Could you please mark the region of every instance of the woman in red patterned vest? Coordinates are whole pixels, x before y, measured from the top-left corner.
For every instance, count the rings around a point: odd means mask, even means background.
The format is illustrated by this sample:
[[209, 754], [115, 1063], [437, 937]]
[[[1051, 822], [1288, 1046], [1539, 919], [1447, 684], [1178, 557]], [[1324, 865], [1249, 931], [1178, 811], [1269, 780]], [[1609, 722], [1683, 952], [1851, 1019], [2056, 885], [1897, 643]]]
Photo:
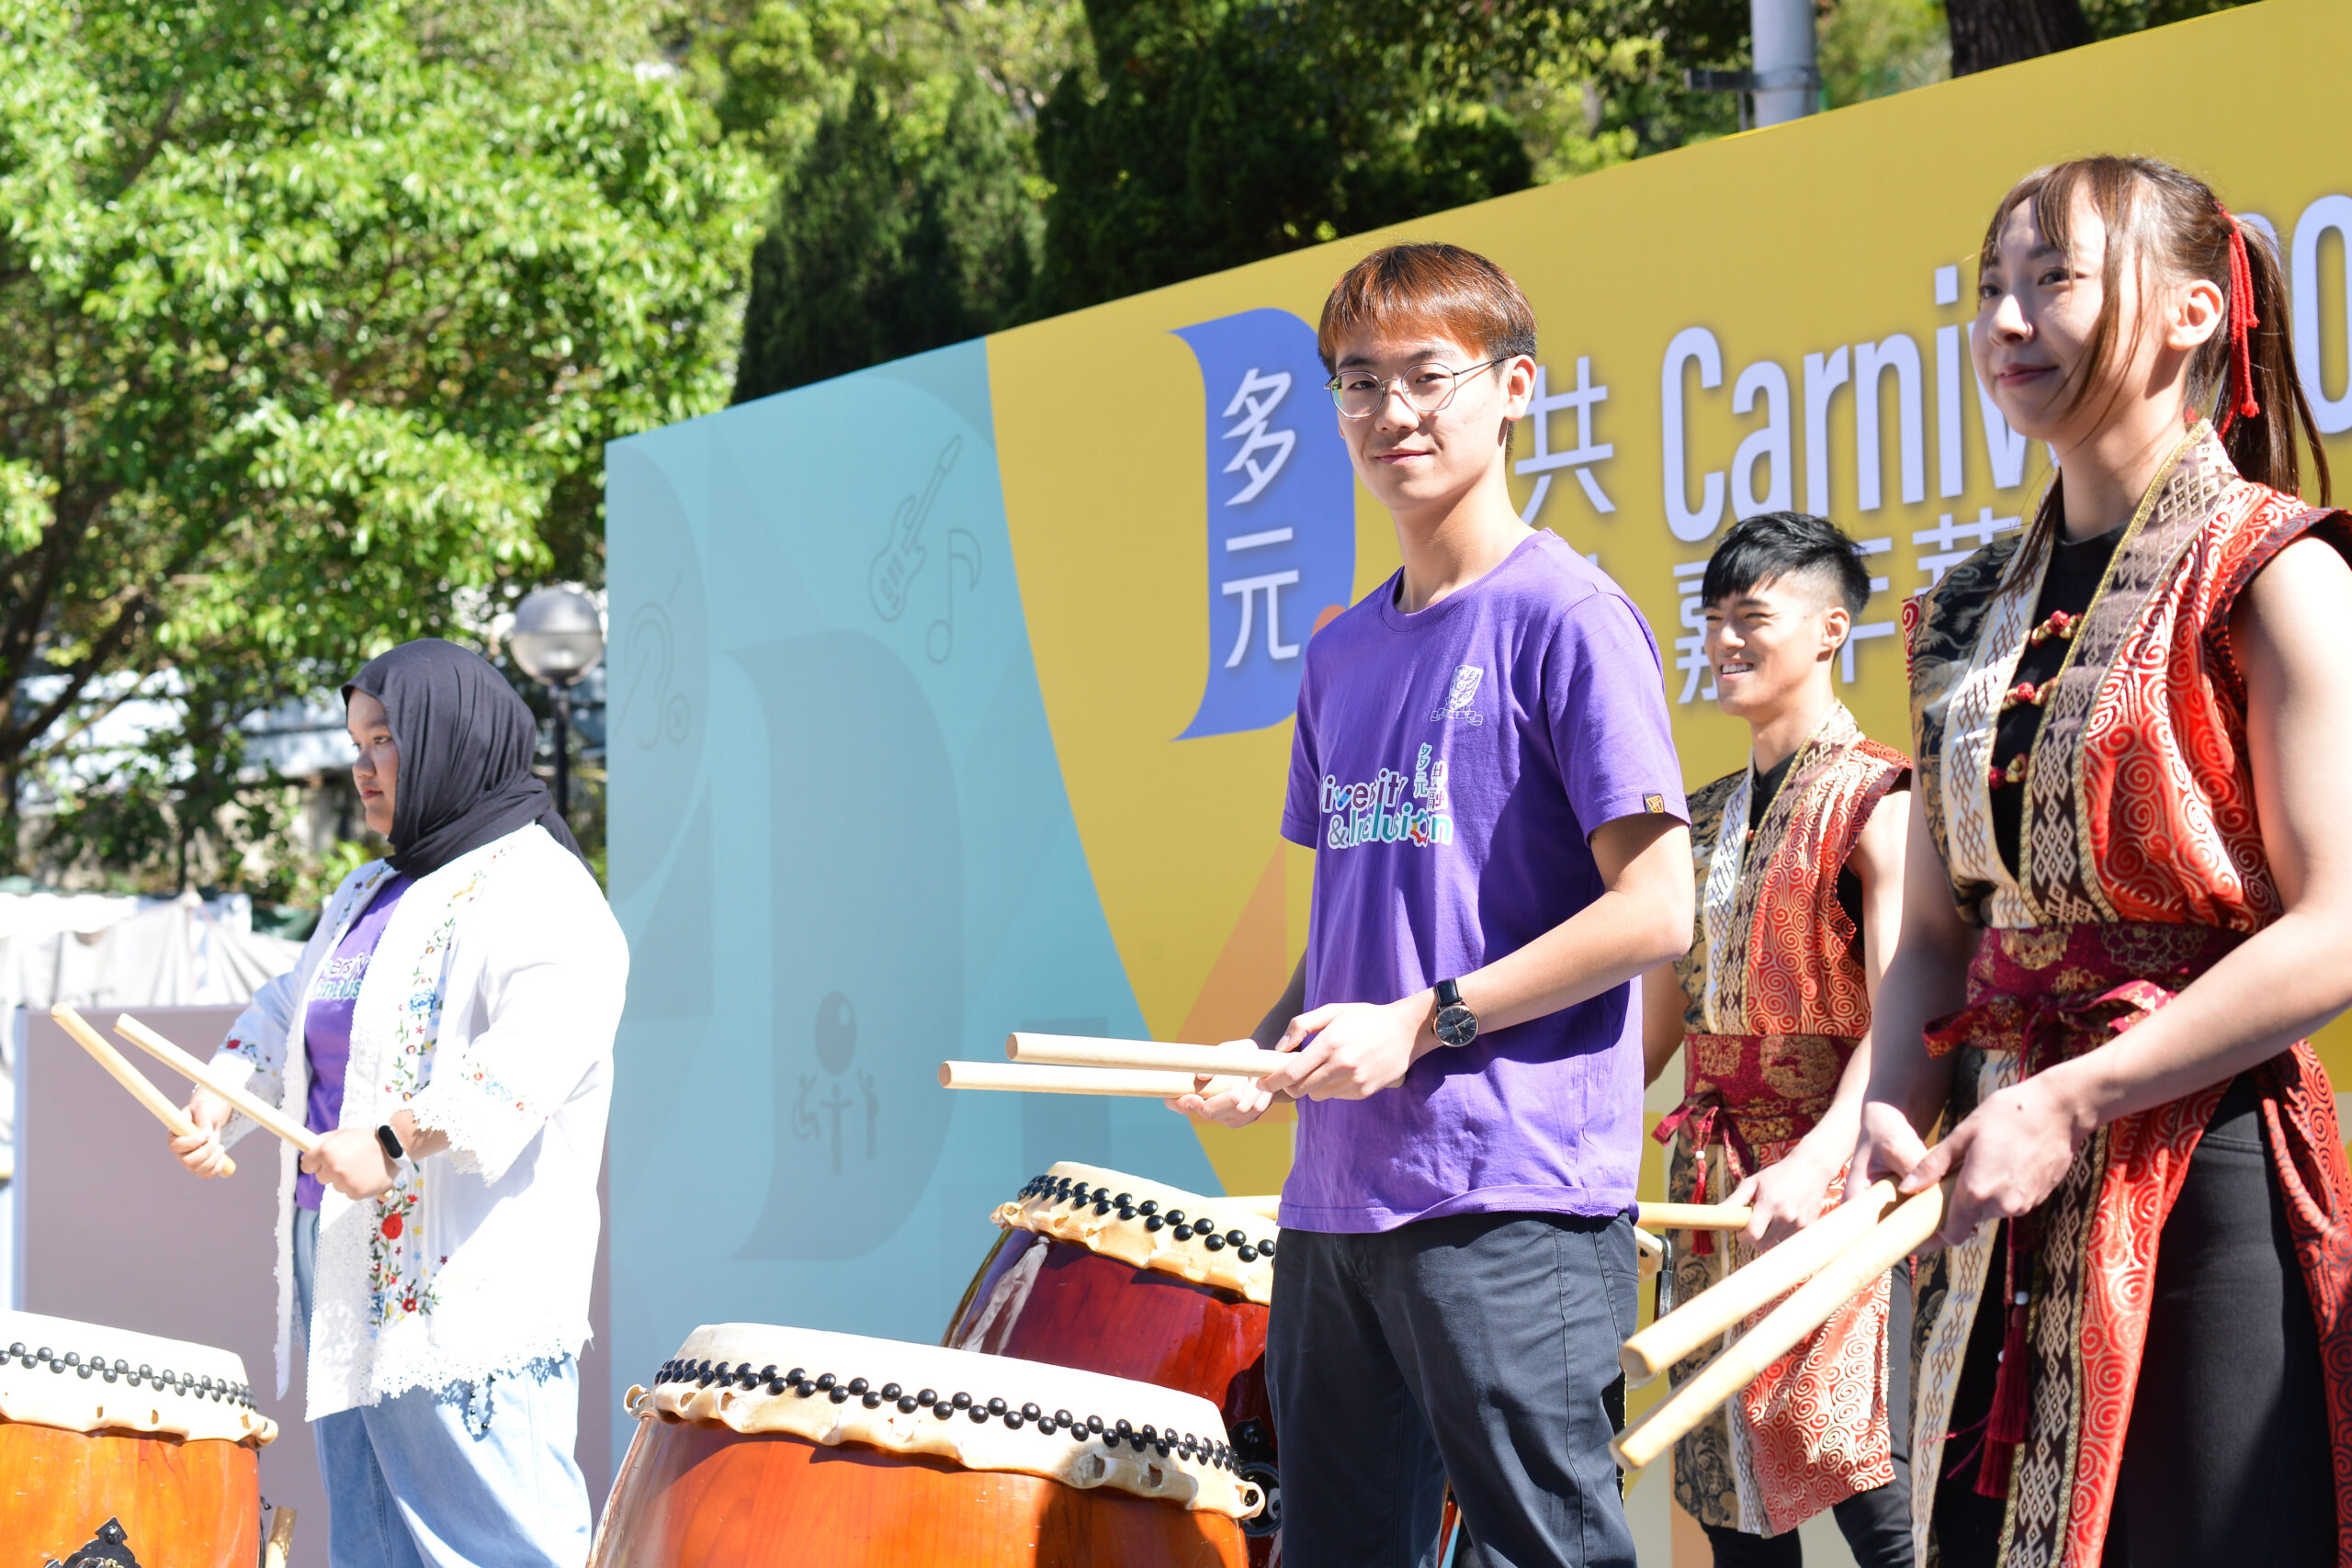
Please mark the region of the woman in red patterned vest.
[[1908, 1191], [1954, 1179], [1942, 1243], [1920, 1274], [1914, 1521], [1923, 1556], [1932, 1538], [1945, 1567], [2120, 1568], [2239, 1562], [2352, 1564], [2352, 1196], [2329, 1079], [2304, 1037], [2352, 1003], [2352, 826], [2341, 798], [2352, 768], [2352, 682], [2324, 644], [2352, 626], [2346, 518], [2300, 499], [2299, 424], [2324, 502], [2328, 472], [2290, 355], [2283, 275], [2266, 232], [2232, 216], [2202, 181], [2152, 160], [2098, 156], [2028, 175], [1998, 205], [1981, 252], [1975, 371], [2013, 431], [2051, 446], [2061, 465], [2030, 525], [1975, 554], [1907, 609], [1918, 799], [1902, 932], [1881, 993], [1856, 1177], [1896, 1173]]
[[[1782, 511], [1736, 522], [1712, 554], [1702, 584], [1707, 650], [1720, 706], [1750, 728], [1748, 764], [1690, 795], [1697, 911], [1690, 953], [1645, 976], [1643, 1024], [1648, 1076], [1655, 1080], [1679, 1048], [1684, 1055], [1684, 1101], [1654, 1134], [1672, 1145], [1668, 1195], [1679, 1202], [1722, 1197], [1757, 1209], [1748, 1232], [1720, 1246], [1701, 1231], [1676, 1260], [1675, 1294], [1692, 1297], [1820, 1212], [1846, 1175], [1867, 1081], [1871, 998], [1900, 923], [1909, 759], [1863, 735], [1836, 694], [1833, 671], [1871, 586], [1854, 543], [1823, 518]], [[1883, 1281], [1775, 1364], [1734, 1403], [1675, 1446], [1675, 1499], [1707, 1532], [1715, 1568], [1772, 1568], [1802, 1562], [1794, 1529], [1830, 1508], [1860, 1568], [1913, 1568], [1907, 1500], [1907, 1345], [1889, 1346], [1908, 1318], [1908, 1281]], [[1672, 1371], [1678, 1383], [1705, 1362], [1704, 1352]]]

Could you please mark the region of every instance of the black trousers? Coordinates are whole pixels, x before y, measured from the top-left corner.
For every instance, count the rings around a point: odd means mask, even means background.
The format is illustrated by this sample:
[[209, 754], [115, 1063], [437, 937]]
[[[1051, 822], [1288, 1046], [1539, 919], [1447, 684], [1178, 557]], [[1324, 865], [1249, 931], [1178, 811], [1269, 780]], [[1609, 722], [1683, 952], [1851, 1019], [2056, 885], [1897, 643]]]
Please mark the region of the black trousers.
[[[1894, 1477], [1890, 1483], [1850, 1497], [1832, 1507], [1833, 1516], [1860, 1568], [1913, 1568], [1910, 1509], [1912, 1292], [1907, 1264], [1890, 1278], [1888, 1410]], [[1768, 1538], [1724, 1528], [1702, 1526], [1712, 1546], [1714, 1568], [1801, 1568], [1804, 1559], [1798, 1536], [1793, 1530]]]
[[1623, 1385], [1617, 1350], [1635, 1325], [1635, 1255], [1630, 1221], [1525, 1213], [1455, 1215], [1369, 1235], [1283, 1231], [1269, 1326], [1267, 1368], [1278, 1436], [1284, 1568], [1433, 1568], [1444, 1483], [1451, 1477], [1467, 1537], [1457, 1561], [1499, 1568], [1634, 1568], [1634, 1551], [1608, 1443], [1623, 1423]]
[[[2331, 1443], [2315, 1325], [2272, 1165], [2253, 1079], [2243, 1076], [2231, 1085], [2196, 1150], [2159, 1241], [2146, 1348], [2132, 1409], [2102, 1568], [2202, 1568], [2222, 1563], [2324, 1564], [2336, 1561]], [[1936, 1483], [1935, 1530], [1944, 1568], [1977, 1568], [1996, 1562], [2005, 1504], [1975, 1495], [1973, 1454]], [[1974, 1325], [1954, 1407], [1956, 1428], [1979, 1420], [1989, 1407], [2001, 1336], [1999, 1312], [1982, 1310]]]

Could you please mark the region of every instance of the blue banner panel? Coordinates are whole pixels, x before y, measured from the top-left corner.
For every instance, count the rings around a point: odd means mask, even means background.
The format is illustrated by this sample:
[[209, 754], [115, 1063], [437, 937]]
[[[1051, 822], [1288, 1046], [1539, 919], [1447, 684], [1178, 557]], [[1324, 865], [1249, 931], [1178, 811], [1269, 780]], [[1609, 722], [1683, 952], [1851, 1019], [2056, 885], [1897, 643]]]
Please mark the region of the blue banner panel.
[[1263, 728], [1291, 717], [1295, 708], [1306, 644], [1323, 609], [1348, 604], [1354, 580], [1353, 482], [1311, 327], [1288, 310], [1262, 307], [1176, 329], [1199, 363], [1205, 398], [1208, 663], [1200, 706], [1180, 739]]
[[1054, 1159], [1081, 1158], [1198, 1190], [1220, 1190], [1193, 1131], [1157, 1103], [949, 1092], [935, 1082], [943, 1058], [997, 1059], [1014, 1028], [1146, 1035], [1072, 820], [1027, 638], [997, 469], [983, 345], [973, 343], [616, 443], [606, 451], [612, 658], [610, 888], [633, 953], [610, 1135], [611, 1326], [617, 1387], [646, 1379], [697, 1324], [754, 1320], [933, 1342], [995, 1236], [989, 1212]]

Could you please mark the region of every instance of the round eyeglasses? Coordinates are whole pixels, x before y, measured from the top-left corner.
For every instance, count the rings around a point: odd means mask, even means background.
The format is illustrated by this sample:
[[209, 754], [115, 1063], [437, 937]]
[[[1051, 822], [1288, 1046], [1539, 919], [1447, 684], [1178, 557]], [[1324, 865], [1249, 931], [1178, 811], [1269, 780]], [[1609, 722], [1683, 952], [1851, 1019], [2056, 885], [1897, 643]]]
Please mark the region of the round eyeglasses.
[[1455, 397], [1464, 380], [1478, 372], [1508, 361], [1513, 355], [1504, 355], [1458, 370], [1432, 361], [1413, 366], [1397, 377], [1383, 378], [1365, 369], [1347, 369], [1334, 376], [1326, 385], [1341, 417], [1364, 420], [1377, 412], [1393, 389], [1415, 412], [1426, 416], [1442, 412]]

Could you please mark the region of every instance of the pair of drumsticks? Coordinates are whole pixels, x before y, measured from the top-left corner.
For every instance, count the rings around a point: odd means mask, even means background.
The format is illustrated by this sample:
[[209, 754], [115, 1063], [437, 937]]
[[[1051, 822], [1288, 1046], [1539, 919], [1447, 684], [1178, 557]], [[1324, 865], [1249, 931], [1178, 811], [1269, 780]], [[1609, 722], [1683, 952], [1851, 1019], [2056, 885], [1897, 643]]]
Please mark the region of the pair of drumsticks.
[[[1792, 1294], [1619, 1437], [1611, 1448], [1627, 1469], [1642, 1469], [1750, 1383], [1768, 1367], [1935, 1234], [1942, 1220], [1946, 1189], [1928, 1189], [1897, 1203], [1894, 1185], [1883, 1181], [1627, 1340], [1620, 1359], [1633, 1387], [1646, 1382], [1787, 1292]], [[1168, 1098], [1194, 1093], [1198, 1077], [1257, 1078], [1273, 1071], [1280, 1054], [1253, 1048], [1112, 1040], [1018, 1032], [1007, 1037], [1006, 1064], [944, 1061], [938, 1081], [950, 1089]], [[1732, 1230], [1745, 1227], [1752, 1216], [1748, 1206], [1641, 1203], [1635, 1222], [1644, 1230]], [[1644, 1276], [1662, 1263], [1660, 1245], [1644, 1236]]]
[[1624, 1469], [1642, 1470], [1761, 1375], [1763, 1371], [1933, 1236], [1942, 1223], [1951, 1183], [1929, 1188], [1899, 1201], [1894, 1183], [1882, 1180], [1625, 1341], [1620, 1358], [1630, 1387], [1643, 1385], [1789, 1292], [1781, 1302], [1618, 1437], [1611, 1448]]
[[[940, 1065], [939, 1082], [948, 1089], [1122, 1096], [1169, 1099], [1194, 1093], [1199, 1077], [1258, 1078], [1272, 1071], [1283, 1055], [1253, 1047], [1143, 1042], [1016, 1032], [1007, 1037], [1005, 1064], [950, 1060]], [[1637, 1206], [1637, 1224], [1646, 1231], [1688, 1229], [1731, 1230], [1747, 1224], [1751, 1212], [1747, 1206], [1643, 1203]], [[1640, 1235], [1642, 1278], [1651, 1278], [1664, 1263], [1664, 1247], [1655, 1236]]]
[[[939, 1066], [939, 1084], [950, 1089], [1169, 1099], [1193, 1093], [1199, 1077], [1260, 1078], [1271, 1073], [1284, 1057], [1279, 1053], [1250, 1047], [1145, 1042], [1016, 1032], [1006, 1037], [1006, 1064], [948, 1060]], [[1751, 1211], [1743, 1205], [1639, 1204], [1637, 1224], [1647, 1229], [1736, 1230], [1747, 1224]]]
[[[119, 1035], [197, 1085], [220, 1097], [240, 1113], [306, 1154], [315, 1151], [320, 1140], [299, 1122], [247, 1091], [214, 1082], [200, 1061], [127, 1013], [119, 1015], [113, 1027]], [[160, 1091], [72, 1007], [59, 1003], [50, 1015], [98, 1065], [176, 1137], [200, 1136], [201, 1133], [180, 1108]], [[224, 1155], [222, 1175], [234, 1174], [234, 1161]]]

